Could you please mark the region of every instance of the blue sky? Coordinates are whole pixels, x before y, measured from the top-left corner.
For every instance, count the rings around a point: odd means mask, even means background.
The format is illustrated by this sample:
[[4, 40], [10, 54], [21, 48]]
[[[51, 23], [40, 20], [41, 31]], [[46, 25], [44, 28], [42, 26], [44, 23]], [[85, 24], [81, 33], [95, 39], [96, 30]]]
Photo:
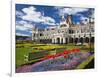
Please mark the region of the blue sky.
[[93, 22], [94, 20], [94, 9], [92, 8], [86, 8], [72, 7], [68, 7], [54, 6], [50, 6], [36, 5], [32, 5], [20, 4], [16, 4], [16, 34], [18, 35], [27, 36], [25, 35], [31, 36], [32, 31], [32, 27], [34, 27], [34, 25], [39, 28], [41, 29], [46, 28], [52, 26], [59, 26], [59, 24], [61, 20], [61, 16], [64, 15], [65, 19], [68, 15], [72, 15], [72, 19], [73, 23], [78, 24], [80, 24], [80, 22], [84, 23], [85, 25], [88, 21], [90, 15], [92, 19]]

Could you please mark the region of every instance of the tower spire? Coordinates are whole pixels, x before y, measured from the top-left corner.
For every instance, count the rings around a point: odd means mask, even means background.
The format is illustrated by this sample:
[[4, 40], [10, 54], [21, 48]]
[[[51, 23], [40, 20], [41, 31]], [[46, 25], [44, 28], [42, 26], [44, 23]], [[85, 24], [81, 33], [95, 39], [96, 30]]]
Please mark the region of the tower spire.
[[72, 15], [68, 15], [66, 21], [68, 25], [69, 23], [69, 26], [72, 26], [73, 22], [72, 21]]
[[64, 13], [63, 15], [62, 13], [61, 20], [64, 21], [65, 21]]

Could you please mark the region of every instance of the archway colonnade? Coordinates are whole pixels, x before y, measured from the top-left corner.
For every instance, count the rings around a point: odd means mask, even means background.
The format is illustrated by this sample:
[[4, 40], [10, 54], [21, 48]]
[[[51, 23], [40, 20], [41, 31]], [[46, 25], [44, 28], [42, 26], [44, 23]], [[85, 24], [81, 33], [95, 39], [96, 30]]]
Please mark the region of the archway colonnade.
[[94, 37], [89, 38], [91, 37], [81, 37], [71, 38], [73, 37], [66, 38], [58, 37], [56, 38], [52, 38], [52, 43], [55, 44], [64, 44], [73, 43], [77, 44], [78, 43], [83, 43], [81, 44], [86, 43], [90, 43], [88, 42], [94, 43]]

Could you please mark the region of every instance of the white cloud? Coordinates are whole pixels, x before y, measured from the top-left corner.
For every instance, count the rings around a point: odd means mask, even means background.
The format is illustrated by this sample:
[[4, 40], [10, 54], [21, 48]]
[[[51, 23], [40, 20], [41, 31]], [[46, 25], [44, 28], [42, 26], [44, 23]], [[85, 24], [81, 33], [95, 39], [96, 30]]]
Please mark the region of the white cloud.
[[16, 16], [19, 17], [23, 16], [24, 14], [22, 12], [18, 11], [16, 11]]
[[57, 25], [55, 23], [45, 22], [42, 24], [53, 25]]
[[32, 33], [32, 30], [30, 30], [29, 33]]
[[89, 18], [87, 17], [81, 16], [80, 19], [83, 20], [87, 20], [89, 23]]
[[16, 24], [16, 30], [26, 31], [30, 29], [32, 29], [33, 25], [28, 23], [29, 22], [23, 21], [17, 21]]
[[87, 24], [89, 22], [89, 18], [84, 16], [81, 16], [80, 19], [83, 24]]
[[16, 35], [23, 36], [29, 36], [31, 35], [20, 33], [16, 33]]
[[16, 25], [16, 30], [19, 30], [24, 31], [28, 29], [28, 28], [22, 25]]
[[50, 25], [55, 24], [55, 20], [51, 17], [42, 15], [42, 13], [37, 11], [36, 12], [36, 8], [32, 6], [31, 6], [27, 8], [23, 8], [22, 10], [24, 14], [25, 12], [25, 14], [20, 16], [20, 19], [21, 17], [24, 21], [25, 20], [38, 23], [42, 23]]
[[80, 12], [88, 11], [88, 9], [86, 8], [72, 8], [60, 7], [56, 7], [54, 8], [59, 10], [58, 11], [59, 15], [63, 15], [61, 14], [66, 15], [64, 14], [72, 15], [76, 14]]
[[[82, 23], [86, 24], [89, 23], [89, 17], [87, 17], [81, 16], [80, 19], [82, 22]], [[91, 17], [90, 21], [93, 22], [94, 22], [94, 17]]]
[[27, 24], [27, 22], [23, 20], [19, 21], [16, 21], [16, 24]]
[[42, 17], [45, 22], [55, 23], [55, 20], [53, 18], [46, 16], [47, 17]]
[[22, 11], [27, 14], [34, 14], [34, 11], [37, 9], [32, 6], [28, 7], [30, 8], [23, 8]]
[[75, 23], [78, 25], [81, 23], [79, 22]]

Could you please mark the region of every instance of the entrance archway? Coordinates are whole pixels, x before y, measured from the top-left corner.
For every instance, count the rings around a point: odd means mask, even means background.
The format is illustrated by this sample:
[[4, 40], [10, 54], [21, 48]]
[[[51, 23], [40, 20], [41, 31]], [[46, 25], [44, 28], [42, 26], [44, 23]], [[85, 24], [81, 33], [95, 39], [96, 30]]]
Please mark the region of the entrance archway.
[[94, 43], [94, 37], [91, 37], [91, 43]]
[[79, 43], [78, 42], [78, 38], [75, 38], [75, 44]]
[[65, 43], [68, 44], [68, 38], [65, 38]]
[[89, 43], [89, 38], [87, 36], [85, 39], [86, 44], [87, 43]]
[[73, 39], [72, 36], [69, 40], [69, 43], [73, 43]]
[[81, 37], [79, 41], [79, 42], [83, 44], [83, 38]]
[[60, 44], [60, 38], [57, 38], [57, 44]]

